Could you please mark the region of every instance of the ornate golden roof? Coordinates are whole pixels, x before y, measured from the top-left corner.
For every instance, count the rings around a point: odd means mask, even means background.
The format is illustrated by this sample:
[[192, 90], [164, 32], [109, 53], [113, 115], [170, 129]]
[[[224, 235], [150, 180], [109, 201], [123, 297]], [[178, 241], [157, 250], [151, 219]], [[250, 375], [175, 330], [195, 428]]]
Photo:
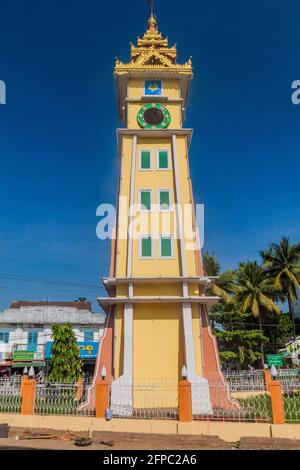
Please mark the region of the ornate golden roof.
[[169, 47], [168, 42], [168, 38], [163, 38], [161, 33], [158, 30], [156, 19], [151, 15], [148, 21], [147, 31], [142, 38], [138, 38], [138, 42], [137, 46], [131, 45], [131, 53], [130, 62], [126, 64], [117, 59], [115, 65], [115, 74], [120, 75], [128, 72], [135, 71], [139, 72], [148, 70], [175, 71], [183, 73], [192, 73], [192, 63], [190, 58], [185, 64], [176, 64], [177, 52], [176, 45]]

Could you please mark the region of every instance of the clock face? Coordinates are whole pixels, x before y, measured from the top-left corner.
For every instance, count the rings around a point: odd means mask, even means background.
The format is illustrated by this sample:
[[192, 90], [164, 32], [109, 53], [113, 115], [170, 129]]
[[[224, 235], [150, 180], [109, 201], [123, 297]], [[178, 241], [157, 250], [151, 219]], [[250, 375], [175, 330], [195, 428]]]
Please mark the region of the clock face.
[[171, 118], [169, 111], [165, 107], [158, 103], [154, 104], [147, 104], [139, 110], [137, 118], [140, 126], [146, 129], [164, 129], [170, 124]]

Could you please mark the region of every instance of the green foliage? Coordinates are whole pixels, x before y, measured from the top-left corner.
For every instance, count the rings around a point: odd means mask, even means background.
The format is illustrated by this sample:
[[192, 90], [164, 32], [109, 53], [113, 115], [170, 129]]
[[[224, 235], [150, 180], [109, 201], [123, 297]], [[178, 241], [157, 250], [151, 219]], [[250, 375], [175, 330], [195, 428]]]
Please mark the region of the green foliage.
[[88, 300], [87, 299], [86, 297], [78, 297], [75, 301], [75, 302], [84, 303]]
[[[300, 325], [299, 321], [294, 318], [293, 303], [297, 298], [297, 293], [300, 289], [300, 243], [292, 245], [287, 237], [282, 237], [280, 244], [271, 243], [267, 250], [260, 252], [263, 262], [262, 266], [255, 261], [239, 262], [238, 269], [221, 273], [221, 267], [215, 255], [207, 252], [204, 255], [204, 274], [212, 278], [206, 293], [220, 297], [220, 302], [210, 310], [210, 317], [214, 331], [218, 340], [221, 361], [224, 366], [245, 367], [264, 359], [264, 353], [276, 353], [279, 349], [284, 347], [287, 339], [292, 335], [296, 335], [295, 324]], [[288, 301], [289, 315], [282, 312], [278, 303]]]
[[279, 349], [284, 348], [287, 338], [292, 337], [293, 333], [293, 327], [289, 315], [285, 313], [281, 312], [281, 314], [272, 316], [267, 319], [266, 323], [262, 325], [263, 327], [264, 335], [268, 337], [269, 341], [265, 346], [265, 354], [272, 354], [276, 353]]
[[210, 313], [210, 317], [213, 322], [214, 327], [214, 331], [218, 340], [220, 356], [222, 364], [226, 367], [230, 366], [236, 368], [246, 368], [249, 364], [253, 364], [262, 358], [262, 353], [261, 349], [263, 344], [267, 343], [268, 339], [255, 325], [251, 324], [252, 316], [251, 312], [242, 312], [241, 306], [233, 300], [229, 302], [222, 301], [213, 308]]
[[208, 252], [205, 252], [203, 261], [204, 267], [204, 275], [212, 278], [217, 277], [216, 279], [212, 279], [208, 291], [208, 293], [219, 297], [227, 303], [230, 299], [229, 293], [232, 292], [233, 275], [233, 271], [228, 271], [220, 274], [221, 268], [219, 263], [215, 255]]
[[80, 353], [76, 343], [76, 339], [73, 331], [71, 325], [66, 324], [64, 325], [53, 325], [52, 328], [53, 343], [52, 348], [52, 357], [50, 363], [50, 369], [49, 380], [56, 382], [64, 381], [69, 382], [78, 379], [82, 373], [82, 361], [80, 358]]
[[293, 303], [297, 298], [297, 292], [300, 288], [300, 243], [295, 244], [291, 244], [288, 237], [283, 237], [278, 245], [274, 243], [270, 244], [267, 250], [260, 252], [264, 265], [265, 270], [268, 276], [273, 282], [276, 288], [280, 293], [281, 298], [288, 300], [289, 309], [289, 313], [293, 328], [293, 336], [296, 337], [296, 331], [294, 314]]
[[258, 317], [260, 322], [263, 312], [280, 314], [280, 309], [273, 299], [276, 297], [277, 293], [273, 281], [266, 277], [266, 274], [262, 267], [256, 262], [247, 261], [239, 264], [239, 269], [235, 273], [236, 282], [235, 283], [235, 290], [234, 301], [240, 303], [242, 312], [250, 311], [254, 317]]
[[238, 356], [235, 352], [231, 351], [220, 351], [220, 356], [222, 364], [228, 364], [236, 362], [238, 358]]
[[214, 253], [210, 254], [209, 252], [205, 252], [203, 258], [203, 260], [204, 272], [206, 276], [214, 277], [219, 275], [221, 271], [221, 267]]

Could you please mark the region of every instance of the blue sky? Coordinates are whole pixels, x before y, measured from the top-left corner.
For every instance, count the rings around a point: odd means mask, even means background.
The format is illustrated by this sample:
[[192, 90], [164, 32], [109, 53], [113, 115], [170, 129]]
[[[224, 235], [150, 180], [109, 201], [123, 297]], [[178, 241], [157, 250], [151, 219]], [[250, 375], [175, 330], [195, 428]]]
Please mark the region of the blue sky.
[[[114, 84], [112, 75], [115, 56], [127, 61], [129, 54], [129, 43], [144, 32], [149, 15], [146, 0], [115, 1], [75, 0], [49, 2], [16, 0], [1, 4], [0, 57], [0, 78], [7, 84], [7, 104], [0, 107], [0, 309], [6, 308], [13, 299], [71, 300], [84, 295], [91, 301], [103, 293], [98, 278], [108, 273], [110, 244], [96, 239], [96, 207], [103, 202], [115, 202], [118, 168], [115, 128], [121, 125], [118, 119]], [[157, 0], [156, 5], [159, 28], [172, 44], [177, 42], [180, 62], [192, 55], [195, 72], [186, 126], [195, 128], [190, 155], [191, 169], [196, 202], [204, 203], [206, 212], [205, 249], [216, 253], [224, 269], [235, 267], [240, 260], [257, 258], [259, 250], [288, 234], [294, 242], [300, 240], [299, 176], [300, 164], [300, 107], [291, 103], [291, 83], [300, 78], [300, 56], [299, 0], [253, 0], [249, 2], [238, 0], [219, 0], [177, 1]], [[38, 278], [37, 282], [28, 282], [24, 277]], [[52, 280], [58, 284], [50, 284], [41, 279]]]

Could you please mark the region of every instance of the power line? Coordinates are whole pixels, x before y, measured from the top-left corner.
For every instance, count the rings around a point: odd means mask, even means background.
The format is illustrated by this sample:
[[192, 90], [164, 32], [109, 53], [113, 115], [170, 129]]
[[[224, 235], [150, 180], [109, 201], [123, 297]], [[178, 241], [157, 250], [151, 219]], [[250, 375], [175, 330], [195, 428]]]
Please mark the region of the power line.
[[[53, 287], [44, 286], [46, 287], [30, 287], [30, 291], [40, 291], [44, 292], [47, 291], [64, 292], [73, 292], [74, 294], [75, 289], [56, 289], [53, 285]], [[5, 286], [4, 286], [0, 286], [0, 289], [7, 290], [26, 290], [28, 293], [28, 287]], [[100, 290], [105, 289], [100, 286], [99, 288], [93, 290], [89, 289], [90, 292], [98, 292], [100, 288]], [[84, 290], [84, 289], [85, 288], [81, 289]]]
[[[240, 322], [232, 322], [231, 324], [229, 321], [227, 327], [235, 325], [244, 325], [260, 327], [258, 323]], [[289, 327], [289, 325], [269, 324], [264, 323], [263, 322], [262, 327], [266, 326], [267, 327], [285, 328], [287, 328]], [[217, 324], [221, 324], [216, 319], [215, 322]], [[296, 325], [297, 327], [297, 324]]]
[[13, 280], [23, 281], [27, 282], [44, 283], [52, 285], [65, 286], [69, 286], [82, 288], [93, 289], [104, 289], [104, 288], [99, 282], [99, 285], [89, 284], [84, 284], [67, 282], [59, 280], [54, 280], [43, 278], [34, 277], [21, 275], [12, 274], [4, 273], [0, 273], [0, 279]]

